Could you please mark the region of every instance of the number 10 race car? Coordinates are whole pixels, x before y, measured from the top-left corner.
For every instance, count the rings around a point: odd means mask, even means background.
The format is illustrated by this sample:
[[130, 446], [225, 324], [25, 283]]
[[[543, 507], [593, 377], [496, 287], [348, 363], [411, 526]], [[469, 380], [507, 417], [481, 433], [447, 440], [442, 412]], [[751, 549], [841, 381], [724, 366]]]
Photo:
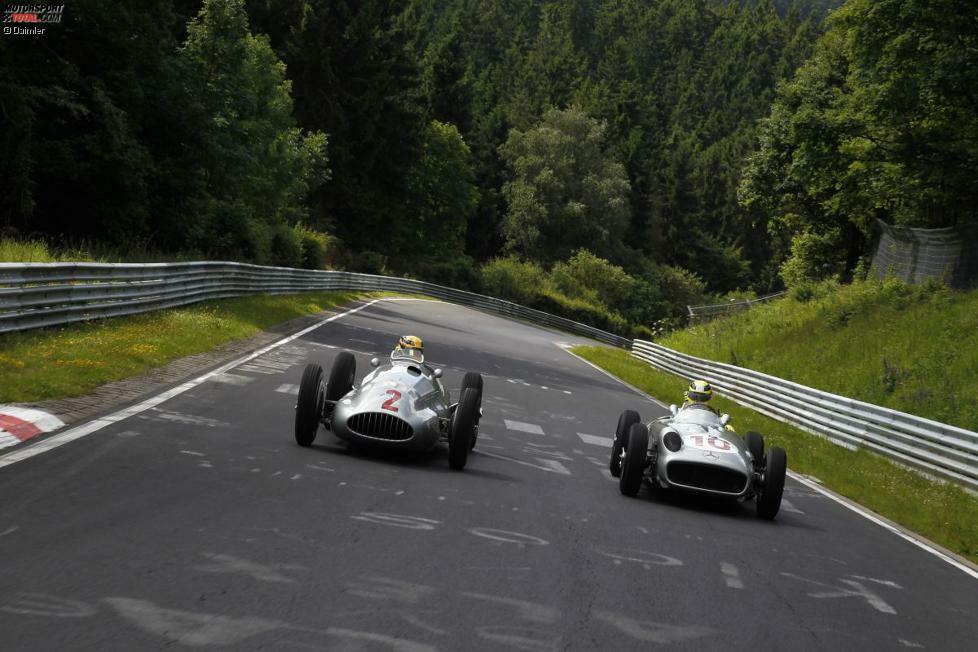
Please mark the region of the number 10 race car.
[[300, 446], [311, 446], [321, 424], [340, 438], [352, 443], [384, 448], [417, 451], [432, 450], [439, 442], [448, 441], [449, 464], [452, 469], [464, 469], [469, 452], [475, 445], [481, 411], [483, 380], [480, 374], [470, 371], [464, 376], [458, 402], [452, 403], [441, 381], [442, 371], [427, 366], [420, 351], [395, 349], [387, 365], [382, 366], [376, 357], [370, 361], [375, 370], [362, 379], [359, 387], [355, 387], [356, 360], [351, 352], [340, 352], [333, 364], [325, 384], [323, 368], [313, 362], [305, 367], [300, 384], [295, 417], [295, 439]]
[[771, 447], [765, 455], [763, 435], [748, 431], [744, 439], [725, 427], [730, 415], [719, 416], [706, 406], [695, 403], [680, 410], [674, 405], [670, 406], [671, 414], [644, 424], [636, 412], [627, 409], [620, 416], [613, 443], [610, 464], [610, 473], [619, 479], [620, 493], [635, 497], [645, 479], [655, 487], [670, 488], [740, 500], [755, 500], [757, 513], [762, 518], [773, 519], [779, 511], [786, 474], [786, 452], [780, 447]]

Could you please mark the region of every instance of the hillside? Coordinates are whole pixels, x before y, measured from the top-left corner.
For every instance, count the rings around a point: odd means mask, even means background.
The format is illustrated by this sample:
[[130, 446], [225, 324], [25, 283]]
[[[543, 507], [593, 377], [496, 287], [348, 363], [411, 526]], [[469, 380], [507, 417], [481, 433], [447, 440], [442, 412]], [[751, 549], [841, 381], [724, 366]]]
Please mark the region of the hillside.
[[978, 291], [958, 292], [935, 286], [913, 287], [897, 282], [882, 283], [867, 281], [845, 286], [827, 284], [802, 292], [794, 291], [789, 298], [755, 307], [751, 311], [672, 333], [659, 342], [664, 345], [697, 356], [747, 367], [817, 388], [974, 430], [978, 428]]

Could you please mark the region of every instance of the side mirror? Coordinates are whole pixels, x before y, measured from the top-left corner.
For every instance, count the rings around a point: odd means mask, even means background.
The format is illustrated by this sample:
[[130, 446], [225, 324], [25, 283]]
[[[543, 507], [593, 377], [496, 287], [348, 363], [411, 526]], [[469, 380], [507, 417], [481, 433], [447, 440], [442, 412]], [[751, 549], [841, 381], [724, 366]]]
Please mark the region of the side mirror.
[[435, 369], [433, 372], [433, 376], [436, 378], [441, 378], [442, 376], [442, 369]]
[[375, 357], [370, 360], [371, 367], [372, 366], [376, 368], [380, 365], [380, 361], [377, 357]]
[[669, 407], [670, 413], [671, 411], [672, 416], [676, 416], [678, 413], [678, 406], [672, 403]]
[[725, 413], [723, 414], [722, 414], [720, 418], [720, 422], [721, 426], [726, 426], [727, 424], [730, 420], [730, 415]]

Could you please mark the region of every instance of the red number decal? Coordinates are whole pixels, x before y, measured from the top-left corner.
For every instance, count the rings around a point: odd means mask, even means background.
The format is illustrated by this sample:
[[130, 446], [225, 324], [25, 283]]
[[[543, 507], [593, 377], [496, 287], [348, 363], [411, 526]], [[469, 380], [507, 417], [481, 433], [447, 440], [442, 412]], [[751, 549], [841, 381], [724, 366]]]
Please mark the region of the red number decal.
[[730, 450], [731, 447], [729, 443], [725, 440], [713, 437], [710, 437], [708, 441], [711, 446], [719, 450], [726, 451]]
[[694, 442], [694, 446], [698, 447], [702, 447], [704, 444], [704, 440], [703, 436], [696, 435], [698, 436], [693, 436], [689, 438]]
[[388, 410], [394, 412], [398, 412], [398, 408], [394, 405], [402, 396], [401, 392], [391, 389], [386, 392], [392, 397], [383, 402], [382, 409]]

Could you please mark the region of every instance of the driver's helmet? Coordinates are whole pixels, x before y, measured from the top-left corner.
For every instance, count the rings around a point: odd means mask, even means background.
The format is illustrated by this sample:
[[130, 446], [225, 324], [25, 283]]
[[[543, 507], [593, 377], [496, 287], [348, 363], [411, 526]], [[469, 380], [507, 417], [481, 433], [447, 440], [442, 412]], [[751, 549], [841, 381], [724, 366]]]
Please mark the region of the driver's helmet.
[[415, 349], [422, 353], [423, 353], [424, 347], [421, 338], [411, 335], [405, 335], [400, 338], [398, 343], [397, 348], [402, 350]]
[[399, 357], [409, 357], [417, 359], [423, 359], [423, 343], [420, 337], [409, 335], [405, 335], [400, 338], [394, 352]]
[[712, 397], [713, 393], [711, 385], [707, 382], [703, 380], [693, 380], [684, 394], [687, 404], [706, 404]]

